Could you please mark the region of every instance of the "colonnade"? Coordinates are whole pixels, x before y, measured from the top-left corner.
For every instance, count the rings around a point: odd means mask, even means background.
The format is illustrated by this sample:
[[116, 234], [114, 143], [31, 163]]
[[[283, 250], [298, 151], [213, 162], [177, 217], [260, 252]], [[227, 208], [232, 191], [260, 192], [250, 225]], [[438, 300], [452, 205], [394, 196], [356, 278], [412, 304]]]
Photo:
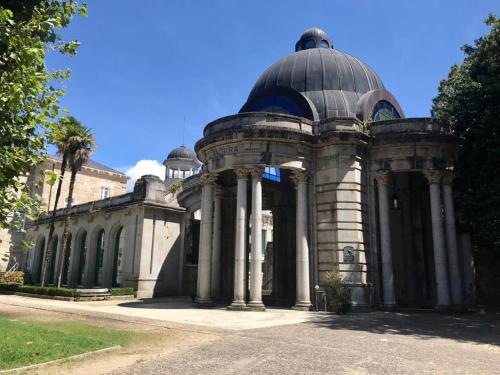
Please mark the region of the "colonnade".
[[[446, 307], [452, 305], [459, 305], [463, 303], [458, 255], [454, 210], [451, 184], [453, 180], [453, 175], [452, 171], [426, 170], [422, 172], [429, 186], [433, 249], [436, 281], [437, 303], [436, 307]], [[390, 171], [378, 171], [375, 176], [378, 186], [379, 217], [382, 272], [382, 304], [386, 306], [392, 306], [396, 304], [394, 286], [394, 280], [391, 247], [391, 234], [389, 210], [389, 191]], [[443, 220], [443, 205], [444, 207], [444, 223]]]
[[[237, 167], [235, 171], [237, 181], [236, 212], [236, 228], [234, 250], [234, 284], [233, 301], [228, 308], [240, 310], [250, 309], [260, 311], [266, 310], [262, 300], [262, 266], [261, 262], [262, 246], [261, 236], [262, 226], [262, 183], [263, 167]], [[201, 176], [202, 191], [200, 236], [198, 272], [197, 296], [196, 301], [199, 307], [212, 306], [214, 298], [220, 297], [221, 287], [221, 268], [220, 264], [221, 250], [221, 196], [222, 192], [216, 184], [217, 174], [213, 173], [206, 173]], [[307, 198], [308, 174], [300, 169], [292, 172], [291, 178], [297, 190], [296, 201], [296, 298], [294, 309], [309, 309], [311, 305], [310, 298], [309, 268], [308, 227]], [[246, 270], [247, 255], [246, 250], [249, 228], [251, 228], [250, 283], [249, 301], [246, 300], [247, 279]], [[247, 185], [251, 177], [251, 223], [247, 223]]]

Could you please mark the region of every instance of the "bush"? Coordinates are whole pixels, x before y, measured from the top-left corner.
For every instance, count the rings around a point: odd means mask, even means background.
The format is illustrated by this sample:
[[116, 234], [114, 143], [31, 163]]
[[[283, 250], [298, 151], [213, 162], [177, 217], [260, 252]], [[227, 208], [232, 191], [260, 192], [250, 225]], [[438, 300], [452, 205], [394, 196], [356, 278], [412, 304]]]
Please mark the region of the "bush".
[[335, 312], [339, 314], [346, 314], [351, 306], [351, 291], [349, 287], [344, 284], [343, 279], [339, 272], [335, 270], [336, 271], [330, 271], [325, 274], [325, 288], [328, 299], [328, 303], [330, 310]]
[[113, 296], [121, 296], [130, 295], [134, 295], [134, 289], [129, 287], [130, 288], [113, 288], [109, 290], [110, 294]]
[[14, 292], [18, 292], [32, 294], [44, 295], [53, 296], [74, 297], [78, 296], [75, 289], [62, 288], [48, 287], [44, 287], [33, 285], [4, 284], [0, 284], [0, 290]]
[[15, 284], [0, 284], [0, 291], [16, 292], [18, 289], [19, 285]]
[[6, 275], [0, 277], [0, 284], [12, 284], [23, 285], [24, 283], [24, 272], [20, 271], [15, 271], [13, 272], [9, 272], [5, 274]]

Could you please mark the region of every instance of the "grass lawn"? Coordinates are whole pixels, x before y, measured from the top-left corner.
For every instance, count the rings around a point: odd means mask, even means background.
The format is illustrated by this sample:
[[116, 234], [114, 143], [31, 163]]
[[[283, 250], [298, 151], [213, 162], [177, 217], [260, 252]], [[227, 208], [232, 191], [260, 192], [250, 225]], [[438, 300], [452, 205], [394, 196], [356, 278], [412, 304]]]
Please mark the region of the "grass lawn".
[[6, 318], [0, 316], [0, 370], [9, 369], [48, 361], [117, 345], [125, 345], [133, 338], [134, 334], [129, 332], [113, 330], [89, 325], [80, 322], [48, 323], [29, 322]]

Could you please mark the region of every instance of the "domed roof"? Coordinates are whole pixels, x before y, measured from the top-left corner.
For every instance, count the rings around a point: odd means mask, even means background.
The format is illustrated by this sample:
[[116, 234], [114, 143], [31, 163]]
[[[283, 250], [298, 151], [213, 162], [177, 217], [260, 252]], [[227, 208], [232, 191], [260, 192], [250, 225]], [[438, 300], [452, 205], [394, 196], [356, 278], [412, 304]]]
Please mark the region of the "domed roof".
[[318, 120], [334, 117], [364, 117], [360, 112], [360, 106], [367, 101], [363, 96], [368, 93], [378, 92], [377, 97], [387, 101], [397, 109], [400, 115], [402, 115], [399, 105], [392, 95], [386, 91], [382, 82], [375, 72], [366, 64], [358, 59], [344, 52], [334, 49], [331, 40], [325, 32], [316, 28], [305, 30], [295, 47], [296, 52], [282, 58], [268, 68], [258, 79], [240, 112], [258, 112], [262, 111], [287, 113]]
[[183, 145], [181, 146], [176, 148], [171, 151], [168, 155], [166, 160], [177, 159], [197, 160], [194, 151]]

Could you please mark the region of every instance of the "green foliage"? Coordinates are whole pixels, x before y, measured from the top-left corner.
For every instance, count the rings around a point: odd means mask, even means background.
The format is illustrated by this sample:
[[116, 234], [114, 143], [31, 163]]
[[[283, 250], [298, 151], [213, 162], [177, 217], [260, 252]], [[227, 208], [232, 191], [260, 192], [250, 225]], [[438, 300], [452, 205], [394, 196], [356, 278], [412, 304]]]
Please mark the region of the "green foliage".
[[179, 181], [172, 183], [167, 191], [171, 194], [175, 194], [181, 190], [183, 186], [182, 181]]
[[346, 314], [351, 306], [351, 291], [349, 287], [345, 285], [342, 277], [338, 271], [334, 270], [325, 273], [324, 282], [325, 280], [325, 289], [328, 299], [328, 303], [330, 310], [340, 314]]
[[109, 290], [109, 291], [112, 296], [123, 296], [134, 295], [134, 289], [132, 288], [113, 288]]
[[42, 295], [53, 296], [74, 297], [78, 296], [77, 295], [76, 289], [65, 288], [45, 287], [38, 286], [34, 285], [29, 285], [7, 284], [0, 284], [0, 291], [18, 292], [25, 293]]
[[[496, 270], [500, 265], [500, 190], [500, 29], [500, 20], [491, 14], [485, 22], [491, 28], [487, 35], [476, 40], [473, 46], [467, 45], [463, 47], [465, 58], [462, 65], [453, 65], [447, 79], [440, 83], [437, 97], [433, 99], [432, 115], [450, 121], [454, 127], [455, 134], [462, 139], [456, 166], [457, 176], [454, 188], [462, 223], [471, 232], [475, 252], [476, 268], [485, 275], [490, 272], [497, 275], [497, 281], [489, 284], [500, 285], [500, 279]], [[495, 296], [495, 293], [483, 291], [483, 297]], [[500, 302], [500, 288], [497, 288], [496, 299]], [[479, 287], [481, 292], [481, 275], [479, 275]]]
[[11, 272], [7, 273], [3, 276], [0, 276], [0, 284], [10, 284], [23, 285], [24, 283], [24, 272], [20, 271], [14, 271], [16, 272]]
[[57, 359], [117, 345], [126, 345], [134, 338], [134, 334], [124, 331], [118, 331], [89, 325], [78, 322], [50, 323], [29, 322], [9, 319], [0, 316], [0, 370], [10, 369]]
[[45, 62], [46, 52], [55, 51], [65, 54], [76, 54], [77, 41], [65, 42], [57, 33], [58, 29], [66, 27], [76, 13], [86, 14], [86, 5], [80, 6], [75, 1], [43, 0], [9, 0], [0, 2], [0, 227], [8, 226], [13, 212], [32, 212], [32, 202], [34, 198], [23, 183], [23, 178], [34, 166], [43, 161], [46, 156], [42, 151], [46, 145], [46, 133], [52, 128], [54, 121], [59, 115], [59, 98], [65, 93], [61, 81], [69, 77], [69, 70], [48, 71]]

